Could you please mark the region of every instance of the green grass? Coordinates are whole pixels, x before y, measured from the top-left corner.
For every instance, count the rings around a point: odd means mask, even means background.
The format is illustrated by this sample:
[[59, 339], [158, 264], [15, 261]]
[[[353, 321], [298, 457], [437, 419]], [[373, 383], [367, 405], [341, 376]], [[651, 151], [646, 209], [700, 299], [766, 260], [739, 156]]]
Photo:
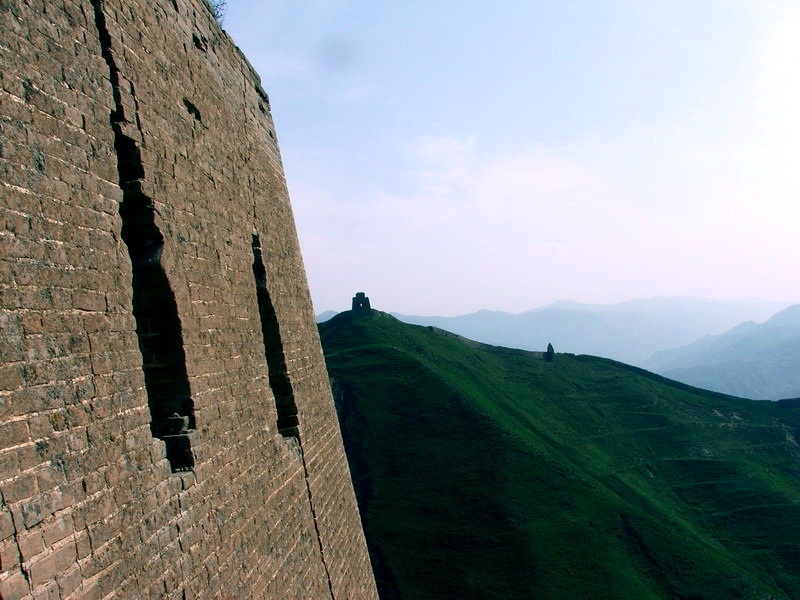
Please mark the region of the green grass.
[[374, 318], [351, 321], [347, 312], [319, 326], [367, 538], [383, 600], [434, 598], [587, 598], [800, 598], [800, 555], [795, 540], [800, 523], [800, 435], [800, 409], [791, 403], [759, 403], [695, 389], [620, 363], [594, 357], [559, 354], [549, 363], [526, 352], [478, 344], [433, 328], [407, 325], [377, 311]]

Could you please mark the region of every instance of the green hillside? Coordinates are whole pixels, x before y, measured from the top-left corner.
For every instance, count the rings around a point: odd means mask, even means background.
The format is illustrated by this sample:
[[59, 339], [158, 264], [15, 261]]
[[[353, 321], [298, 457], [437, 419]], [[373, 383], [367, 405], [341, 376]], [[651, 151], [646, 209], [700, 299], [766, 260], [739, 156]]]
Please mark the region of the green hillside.
[[352, 320], [348, 311], [319, 326], [371, 553], [383, 599], [492, 599], [800, 598], [800, 448], [795, 441], [800, 433], [800, 408], [790, 402], [759, 403], [690, 388], [633, 367], [596, 357], [556, 354], [553, 363], [529, 352], [477, 344], [434, 328], [408, 325], [375, 310], [373, 318]]

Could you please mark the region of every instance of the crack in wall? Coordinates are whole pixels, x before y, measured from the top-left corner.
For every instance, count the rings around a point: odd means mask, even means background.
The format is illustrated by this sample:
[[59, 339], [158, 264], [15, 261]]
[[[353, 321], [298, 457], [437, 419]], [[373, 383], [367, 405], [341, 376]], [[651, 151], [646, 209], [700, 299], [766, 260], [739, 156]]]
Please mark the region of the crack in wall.
[[311, 490], [307, 463], [302, 445], [298, 438], [298, 447], [304, 471], [304, 478], [309, 506], [312, 514], [312, 518], [316, 536], [319, 547], [321, 561], [324, 569], [327, 583], [331, 599], [335, 600], [332, 582], [325, 554], [318, 523], [318, 520]]
[[292, 386], [288, 373], [287, 361], [283, 347], [280, 325], [269, 291], [259, 234], [253, 234], [252, 239], [253, 263], [252, 267], [255, 280], [264, 351], [268, 368], [268, 380], [275, 399], [278, 429], [283, 437], [300, 437], [299, 428], [300, 424]]
[[[26, 568], [26, 564], [19, 539], [19, 530], [17, 526], [16, 519], [11, 510], [10, 506], [3, 499], [2, 503], [4, 509], [6, 509], [11, 517], [12, 526], [15, 532], [12, 535], [17, 551], [18, 555], [19, 569], [29, 589], [30, 593], [33, 593], [33, 584], [28, 569]], [[2, 593], [0, 593], [0, 599], [2, 599]]]
[[181, 325], [174, 293], [162, 263], [164, 238], [155, 221], [156, 210], [154, 202], [142, 189], [145, 175], [139, 142], [127, 133], [132, 122], [125, 113], [125, 99], [131, 100], [135, 110], [134, 120], [142, 145], [144, 138], [134, 84], [128, 80], [127, 98], [112, 47], [112, 38], [107, 25], [103, 0], [92, 0], [102, 56], [108, 67], [114, 103], [110, 116], [120, 187], [124, 195], [118, 210], [122, 220], [121, 235], [129, 253], [132, 269], [132, 302], [151, 419], [151, 434], [165, 442], [168, 460], [173, 472], [190, 471], [195, 466], [189, 434], [195, 430], [194, 406], [189, 385]]
[[306, 492], [320, 554], [320, 559], [323, 566], [331, 598], [335, 599], [332, 582], [325, 555], [310, 483], [309, 471], [302, 444], [298, 411], [294, 398], [293, 388], [289, 377], [277, 315], [268, 290], [266, 270], [259, 235], [255, 232], [252, 237], [253, 268], [266, 362], [267, 362], [269, 384], [275, 398], [278, 430], [286, 441], [297, 448], [302, 462]]

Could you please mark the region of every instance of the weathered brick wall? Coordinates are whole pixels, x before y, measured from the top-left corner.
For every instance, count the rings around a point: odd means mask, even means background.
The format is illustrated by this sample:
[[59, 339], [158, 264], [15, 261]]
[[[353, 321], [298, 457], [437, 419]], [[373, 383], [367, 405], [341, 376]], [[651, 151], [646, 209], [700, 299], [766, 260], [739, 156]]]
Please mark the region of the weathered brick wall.
[[[268, 102], [257, 76], [200, 0], [1, 0], [0, 9], [0, 170], [3, 226], [0, 237], [0, 590], [1, 598], [377, 598], [320, 348]], [[161, 368], [170, 376], [184, 368], [191, 408], [174, 416], [187, 425], [177, 438], [191, 444], [191, 464], [181, 472], [151, 428], [155, 376], [145, 379], [146, 321], [163, 315], [177, 328], [182, 353], [169, 352], [182, 365]], [[299, 419], [299, 439], [278, 432], [273, 376], [281, 368]], [[254, 234], [259, 242], [274, 327], [261, 329], [265, 317], [256, 292]], [[139, 253], [155, 259], [164, 287], [133, 276]], [[264, 336], [279, 346], [281, 363], [269, 371]], [[147, 234], [163, 240], [151, 257]], [[141, 210], [122, 224], [125, 206]], [[154, 306], [162, 288], [172, 300]], [[134, 283], [141, 308], [134, 316]]]

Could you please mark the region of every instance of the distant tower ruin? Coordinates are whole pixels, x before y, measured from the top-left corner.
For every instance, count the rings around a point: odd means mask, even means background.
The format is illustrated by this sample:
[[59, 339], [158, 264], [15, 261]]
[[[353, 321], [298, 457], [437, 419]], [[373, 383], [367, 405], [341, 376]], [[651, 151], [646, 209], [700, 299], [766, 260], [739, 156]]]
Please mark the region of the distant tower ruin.
[[357, 292], [352, 301], [352, 317], [357, 318], [371, 316], [372, 312], [369, 299], [364, 292]]

